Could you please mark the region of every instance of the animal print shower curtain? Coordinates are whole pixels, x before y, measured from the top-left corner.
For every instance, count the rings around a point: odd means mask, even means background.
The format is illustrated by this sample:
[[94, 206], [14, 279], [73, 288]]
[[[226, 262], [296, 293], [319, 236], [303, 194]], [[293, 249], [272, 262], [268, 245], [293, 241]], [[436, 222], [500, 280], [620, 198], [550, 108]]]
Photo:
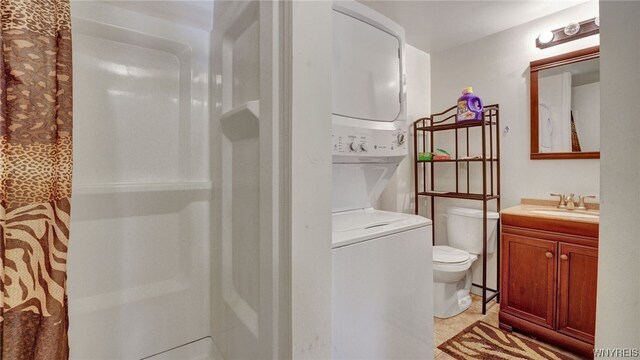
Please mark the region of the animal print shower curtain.
[[72, 164], [72, 87], [71, 32], [69, 0], [0, 0], [0, 136], [0, 335], [1, 359], [68, 359], [67, 329], [68, 325], [66, 293], [66, 265], [69, 229]]

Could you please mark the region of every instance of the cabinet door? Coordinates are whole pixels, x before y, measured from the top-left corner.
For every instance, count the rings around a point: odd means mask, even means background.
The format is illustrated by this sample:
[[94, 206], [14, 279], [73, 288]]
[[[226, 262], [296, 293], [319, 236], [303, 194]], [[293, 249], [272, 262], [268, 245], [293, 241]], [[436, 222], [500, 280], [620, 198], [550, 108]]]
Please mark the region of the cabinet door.
[[556, 287], [555, 279], [556, 271], [556, 254], [557, 242], [503, 233], [502, 271], [504, 276], [502, 284], [503, 298], [501, 304], [501, 310], [526, 320], [548, 328], [554, 328]]
[[565, 243], [560, 242], [559, 247], [560, 258], [559, 265], [559, 292], [558, 315], [558, 331], [590, 343], [594, 343], [596, 303], [598, 250], [595, 248]]

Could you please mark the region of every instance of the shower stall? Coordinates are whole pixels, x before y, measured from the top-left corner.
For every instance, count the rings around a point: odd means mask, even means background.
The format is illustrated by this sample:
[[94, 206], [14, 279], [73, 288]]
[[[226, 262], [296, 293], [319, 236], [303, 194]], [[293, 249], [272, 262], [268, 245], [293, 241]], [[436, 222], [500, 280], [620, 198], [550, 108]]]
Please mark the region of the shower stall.
[[[210, 29], [186, 26], [178, 11], [172, 18], [166, 17], [178, 6], [169, 2], [96, 2], [72, 1], [75, 129], [72, 229], [68, 271], [71, 357], [77, 359], [142, 359], [185, 344], [189, 345], [158, 357], [181, 358], [188, 353], [205, 358], [211, 350], [210, 325], [209, 207], [212, 190], [209, 161], [209, 49]], [[190, 2], [188, 10], [212, 13], [212, 4]]]
[[[291, 357], [293, 351], [304, 351], [311, 356], [330, 353], [330, 314], [330, 199], [330, 181], [316, 185], [316, 194], [302, 191], [308, 178], [330, 178], [329, 123], [318, 122], [319, 116], [293, 104], [293, 92], [306, 107], [318, 102], [330, 113], [330, 52], [313, 54], [330, 48], [330, 22], [322, 22], [330, 17], [330, 3], [295, 6], [282, 2], [220, 1], [72, 1], [74, 81], [74, 167], [71, 233], [68, 262], [69, 333], [71, 359], [199, 359]], [[320, 27], [322, 43], [309, 44], [286, 35], [297, 27], [311, 39]], [[302, 62], [309, 55], [323, 61], [303, 68], [288, 55], [297, 50]], [[314, 163], [291, 155], [304, 146], [310, 154], [320, 149]], [[309, 141], [300, 135], [315, 128], [324, 131], [328, 137]], [[314, 77], [325, 82], [324, 95], [314, 94]], [[297, 116], [300, 127], [292, 127], [290, 119]], [[294, 72], [310, 81], [292, 80]], [[309, 206], [313, 196], [320, 196], [316, 206]], [[292, 173], [305, 173], [293, 182]], [[321, 22], [315, 26], [304, 17]]]

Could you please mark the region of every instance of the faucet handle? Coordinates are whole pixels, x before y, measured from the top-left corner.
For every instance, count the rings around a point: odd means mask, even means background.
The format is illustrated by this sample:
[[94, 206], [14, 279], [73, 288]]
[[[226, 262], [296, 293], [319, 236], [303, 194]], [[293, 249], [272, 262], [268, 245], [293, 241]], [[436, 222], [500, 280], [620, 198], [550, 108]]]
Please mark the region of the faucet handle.
[[582, 210], [587, 210], [586, 205], [584, 201], [585, 198], [596, 198], [596, 196], [592, 195], [580, 195], [579, 198], [579, 203], [577, 207], [577, 209]]
[[557, 206], [559, 208], [566, 208], [566, 204], [565, 197], [563, 194], [556, 194], [552, 193], [549, 195], [553, 196], [557, 196], [561, 199], [560, 200]]

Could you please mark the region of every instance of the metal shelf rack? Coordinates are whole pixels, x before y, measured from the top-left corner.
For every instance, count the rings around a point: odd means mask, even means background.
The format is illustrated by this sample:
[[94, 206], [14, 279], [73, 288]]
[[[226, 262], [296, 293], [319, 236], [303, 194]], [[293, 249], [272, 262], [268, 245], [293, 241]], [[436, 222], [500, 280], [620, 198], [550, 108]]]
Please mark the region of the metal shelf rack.
[[[498, 264], [496, 278], [497, 282], [496, 289], [487, 287], [487, 214], [489, 201], [496, 201], [496, 211], [500, 212], [500, 169], [499, 104], [485, 106], [483, 121], [455, 123], [456, 105], [441, 113], [433, 114], [428, 117], [418, 119], [413, 124], [414, 134], [413, 138], [415, 155], [414, 160], [415, 214], [419, 212], [420, 196], [430, 196], [430, 213], [433, 218], [436, 197], [482, 201], [483, 221], [482, 284], [472, 284], [482, 290], [482, 313], [486, 315], [486, 305], [495, 298], [499, 304], [500, 296], [500, 225], [498, 220], [496, 239], [496, 255], [498, 259]], [[444, 160], [417, 160], [419, 152], [434, 152], [434, 134], [442, 131], [454, 131], [455, 141], [455, 150], [452, 159]], [[455, 191], [436, 191], [435, 186], [435, 171], [438, 163], [450, 163], [455, 164]], [[469, 163], [482, 163], [482, 192], [470, 192], [470, 174]], [[469, 131], [473, 128], [481, 128], [481, 156], [469, 158], [470, 142]], [[460, 182], [460, 164], [466, 164], [466, 189], [461, 189]], [[465, 136], [466, 144], [465, 155], [461, 154], [459, 147], [459, 136]], [[432, 227], [432, 235], [435, 242], [435, 223]], [[487, 297], [487, 291], [493, 293]]]

